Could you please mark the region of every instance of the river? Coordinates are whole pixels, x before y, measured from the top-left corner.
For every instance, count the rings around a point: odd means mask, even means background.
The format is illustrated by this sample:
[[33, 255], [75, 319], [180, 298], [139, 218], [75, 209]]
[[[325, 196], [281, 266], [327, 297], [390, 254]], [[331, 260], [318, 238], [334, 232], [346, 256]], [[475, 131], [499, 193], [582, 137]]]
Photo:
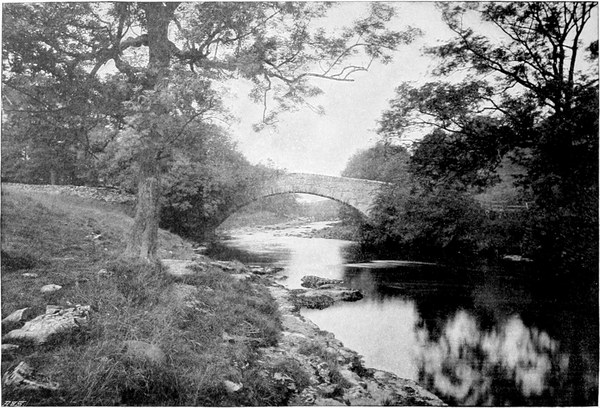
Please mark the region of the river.
[[385, 370], [416, 381], [451, 405], [476, 405], [597, 406], [598, 400], [598, 299], [567, 291], [563, 285], [549, 283], [532, 272], [532, 265], [516, 263], [470, 270], [396, 260], [373, 260], [357, 251], [357, 245], [351, 242], [331, 239], [308, 238], [311, 230], [323, 227], [323, 222], [290, 227], [252, 228], [231, 231], [218, 242], [209, 247], [207, 255], [222, 260], [236, 259], [247, 264], [275, 265], [285, 269], [276, 276], [287, 288], [300, 288], [301, 278], [306, 275], [343, 279], [347, 286], [360, 290], [366, 296], [358, 302], [342, 302], [323, 310], [302, 309], [302, 314], [325, 330], [332, 332], [348, 347], [363, 355], [366, 366]]

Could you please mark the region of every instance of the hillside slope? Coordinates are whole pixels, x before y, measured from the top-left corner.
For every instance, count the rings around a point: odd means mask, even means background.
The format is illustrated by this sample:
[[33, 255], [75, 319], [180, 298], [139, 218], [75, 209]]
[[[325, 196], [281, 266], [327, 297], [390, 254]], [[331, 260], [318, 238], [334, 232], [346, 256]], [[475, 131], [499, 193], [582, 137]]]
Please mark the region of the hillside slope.
[[[116, 260], [124, 246], [124, 237], [132, 221], [119, 206], [75, 197], [41, 193], [3, 185], [2, 194], [2, 318], [25, 307], [29, 317], [43, 314], [48, 306], [91, 305], [89, 323], [71, 335], [55, 338], [40, 346], [24, 343], [8, 352], [3, 343], [2, 374], [10, 372], [23, 361], [33, 368], [37, 383], [58, 385], [56, 390], [3, 386], [3, 402], [22, 401], [27, 405], [260, 405], [285, 403], [286, 396], [273, 381], [262, 380], [257, 372], [265, 370], [257, 364], [259, 347], [275, 344], [280, 330], [276, 304], [262, 286], [234, 280], [220, 268], [209, 268], [187, 280], [172, 278], [159, 269], [150, 270], [144, 266], [123, 264]], [[175, 235], [160, 231], [160, 258], [185, 258], [192, 257], [191, 245]], [[160, 350], [165, 357], [158, 365], [150, 358], [133, 354], [125, 346], [132, 340], [148, 346], [147, 351]], [[196, 287], [194, 309], [176, 302], [180, 288]], [[227, 384], [242, 382], [246, 390], [233, 394], [227, 391]], [[2, 336], [23, 323], [2, 322]], [[40, 293], [40, 289], [47, 284], [61, 285], [61, 289], [52, 293]], [[241, 342], [224, 342], [224, 336], [252, 339]]]

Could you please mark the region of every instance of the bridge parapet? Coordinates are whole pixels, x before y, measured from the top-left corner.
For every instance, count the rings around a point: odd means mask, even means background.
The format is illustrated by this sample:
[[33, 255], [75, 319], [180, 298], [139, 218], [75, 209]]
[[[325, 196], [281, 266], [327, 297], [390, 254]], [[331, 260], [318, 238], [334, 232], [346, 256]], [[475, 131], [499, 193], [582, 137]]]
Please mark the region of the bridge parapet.
[[242, 202], [233, 204], [231, 213], [257, 199], [267, 196], [290, 193], [301, 193], [314, 195], [332, 199], [352, 207], [367, 217], [377, 195], [381, 188], [388, 184], [378, 181], [304, 173], [286, 173], [276, 175], [258, 183], [254, 187], [250, 188], [247, 196]]

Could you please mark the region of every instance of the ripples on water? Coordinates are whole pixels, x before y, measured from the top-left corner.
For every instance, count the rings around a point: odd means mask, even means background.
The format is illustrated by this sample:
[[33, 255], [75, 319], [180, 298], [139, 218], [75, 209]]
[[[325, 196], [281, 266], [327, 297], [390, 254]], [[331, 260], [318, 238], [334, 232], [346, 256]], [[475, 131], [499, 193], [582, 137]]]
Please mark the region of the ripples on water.
[[284, 267], [285, 286], [299, 288], [301, 276], [310, 275], [342, 279], [350, 286], [361, 290], [366, 295], [363, 300], [352, 303], [340, 303], [324, 310], [303, 310], [303, 314], [324, 329], [333, 332], [347, 346], [364, 355], [366, 365], [386, 370], [417, 381], [452, 405], [597, 405], [598, 381], [598, 297], [569, 293], [559, 286], [529, 278], [531, 272], [516, 264], [502, 269], [454, 270], [434, 265], [400, 261], [367, 263], [354, 253], [352, 244], [346, 241], [289, 237], [279, 232], [263, 231], [258, 233], [238, 235], [213, 247], [208, 255], [224, 259], [237, 259], [246, 263], [273, 264]]

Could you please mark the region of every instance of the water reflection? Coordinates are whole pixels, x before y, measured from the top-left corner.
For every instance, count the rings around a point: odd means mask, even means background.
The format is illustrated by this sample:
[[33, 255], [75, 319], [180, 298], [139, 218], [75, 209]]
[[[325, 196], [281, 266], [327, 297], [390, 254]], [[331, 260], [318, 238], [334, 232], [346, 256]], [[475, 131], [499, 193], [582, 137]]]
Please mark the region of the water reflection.
[[223, 260], [237, 260], [246, 264], [283, 264], [293, 251], [290, 246], [281, 244], [280, 242], [267, 234], [260, 234], [252, 235], [249, 234], [245, 235], [223, 237], [221, 241], [211, 243], [208, 247], [206, 254], [207, 256]]
[[[441, 267], [411, 265], [386, 269], [346, 268], [343, 278], [352, 286], [365, 291], [370, 302], [380, 303], [380, 320], [375, 315], [363, 330], [375, 330], [395, 317], [397, 321], [407, 325], [405, 317], [410, 315], [412, 335], [402, 335], [396, 343], [388, 342], [386, 356], [371, 355], [379, 349], [367, 343], [360, 344], [360, 337], [343, 331], [340, 338], [364, 354], [367, 362], [387, 360], [383, 367], [406, 377], [415, 365], [419, 374], [413, 378], [453, 405], [596, 405], [598, 400], [598, 332], [597, 303], [581, 294], [569, 291], [568, 285], [531, 279], [526, 275], [501, 269], [453, 270]], [[344, 326], [328, 321], [326, 309], [319, 320], [325, 328]], [[406, 353], [415, 356], [412, 365], [405, 363]], [[406, 306], [397, 307], [400, 301]]]
[[322, 328], [332, 332], [348, 347], [361, 353], [364, 357], [366, 366], [373, 367], [392, 372], [404, 378], [417, 379], [419, 372], [417, 357], [419, 352], [419, 344], [416, 332], [414, 328], [418, 321], [418, 315], [414, 303], [398, 299], [390, 299], [386, 302], [362, 299], [363, 301], [353, 303], [337, 304], [324, 311], [312, 310], [304, 310], [303, 314]]
[[[531, 278], [531, 271], [515, 267], [495, 269], [483, 268], [475, 271], [451, 269], [442, 266], [392, 263], [385, 269], [380, 262], [376, 268], [343, 265], [364, 261], [367, 255], [354, 253], [354, 247], [343, 241], [276, 236], [267, 231], [262, 233], [235, 237], [226, 243], [227, 250], [220, 255], [221, 259], [236, 259], [251, 263], [271, 263], [285, 267], [286, 287], [299, 288], [301, 276], [312, 275], [342, 279], [350, 286], [361, 290], [366, 297], [357, 303], [341, 303], [324, 310], [307, 310], [302, 313], [325, 330], [332, 331], [347, 346], [364, 355], [367, 366], [377, 367], [417, 381], [452, 405], [598, 405], [598, 312], [597, 295], [590, 298], [576, 292], [569, 292], [564, 285]], [[219, 250], [210, 254], [219, 257]]]
[[528, 405], [538, 401], [548, 387], [548, 380], [553, 366], [557, 364], [564, 370], [568, 364], [568, 356], [558, 352], [558, 342], [550, 338], [546, 332], [526, 327], [518, 316], [511, 317], [507, 321], [488, 332], [482, 331], [473, 315], [461, 310], [448, 320], [439, 338], [431, 339], [428, 332], [425, 328], [416, 329], [419, 342], [419, 380], [441, 393], [448, 403], [466, 405]]
[[301, 288], [301, 277], [308, 275], [317, 275], [322, 277], [339, 279], [343, 276], [345, 258], [344, 260], [342, 249], [352, 243], [345, 241], [315, 238], [311, 239], [289, 236], [274, 235], [273, 231], [259, 231], [252, 234], [239, 234], [217, 243], [212, 244], [207, 255], [224, 259], [236, 259], [244, 263], [257, 264], [267, 264], [286, 267], [281, 275], [286, 277], [285, 285], [290, 288]]
[[286, 237], [281, 241], [289, 245], [293, 246], [294, 250], [286, 260], [286, 266], [283, 275], [288, 277], [285, 282], [286, 286], [292, 288], [301, 288], [301, 277], [308, 275], [315, 275], [323, 277], [336, 279], [340, 278], [343, 274], [344, 269], [343, 265], [344, 261], [340, 248], [349, 243], [337, 240], [321, 239], [311, 239], [291, 237]]

